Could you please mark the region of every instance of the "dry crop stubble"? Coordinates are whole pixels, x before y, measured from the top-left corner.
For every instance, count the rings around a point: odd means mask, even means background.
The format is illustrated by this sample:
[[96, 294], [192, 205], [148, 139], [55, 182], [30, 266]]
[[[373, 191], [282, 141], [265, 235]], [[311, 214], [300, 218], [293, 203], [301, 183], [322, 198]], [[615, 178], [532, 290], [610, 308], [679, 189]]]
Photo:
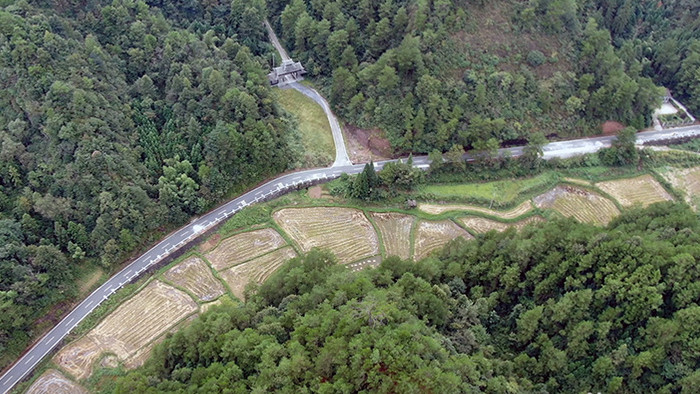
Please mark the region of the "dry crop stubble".
[[26, 392], [26, 394], [86, 394], [89, 392], [81, 386], [66, 377], [58, 371], [53, 369], [49, 369], [42, 374], [29, 388]]
[[191, 297], [184, 292], [155, 279], [142, 290], [124, 303], [111, 313], [86, 335], [61, 349], [54, 358], [54, 361], [77, 379], [85, 379], [91, 375], [94, 362], [100, 358], [103, 353], [114, 353], [121, 361], [125, 361], [149, 343], [167, 331], [185, 317], [198, 311], [198, 306]]
[[638, 177], [625, 179], [601, 182], [597, 183], [596, 186], [613, 197], [623, 206], [631, 206], [635, 204], [640, 204], [645, 207], [656, 202], [667, 201], [673, 200], [673, 197], [664, 189], [662, 185], [658, 182], [650, 175], [643, 175]]
[[672, 168], [662, 174], [664, 177], [675, 189], [683, 191], [685, 195], [685, 201], [697, 211], [700, 206], [700, 167], [686, 168]]
[[506, 223], [480, 217], [463, 217], [458, 220], [466, 227], [473, 230], [476, 233], [485, 233], [492, 230], [500, 232], [507, 230], [509, 228], [513, 227], [519, 230], [528, 225], [544, 221], [544, 219], [538, 216], [534, 216], [529, 218], [521, 220], [517, 222]]
[[262, 229], [238, 234], [225, 239], [213, 250], [205, 255], [207, 259], [218, 272], [235, 265], [239, 264], [276, 249], [286, 244], [282, 236], [273, 229], [269, 228]]
[[168, 270], [163, 276], [168, 280], [196, 295], [202, 301], [210, 301], [219, 297], [225, 293], [225, 289], [221, 282], [215, 278], [208, 265], [203, 260], [196, 256], [192, 256]]
[[379, 245], [377, 235], [373, 227], [362, 211], [350, 208], [326, 207], [313, 207], [309, 208], [285, 208], [274, 213], [273, 218], [284, 231], [306, 252], [315, 247], [327, 249], [334, 253], [338, 259], [343, 264], [379, 254]]
[[420, 221], [417, 226], [415, 234], [414, 260], [420, 260], [426, 257], [433, 251], [443, 246], [452, 240], [458, 237], [462, 237], [466, 239], [471, 239], [474, 237], [465, 230], [456, 225], [453, 221], [445, 220], [443, 221]]
[[397, 213], [386, 213], [372, 212], [370, 215], [380, 231], [386, 255], [389, 256], [394, 255], [404, 259], [410, 258], [411, 246], [411, 231], [415, 221], [415, 217], [408, 215]]
[[616, 205], [608, 199], [596, 193], [583, 189], [570, 186], [558, 186], [548, 192], [536, 197], [534, 200], [536, 206], [542, 209], [551, 209], [556, 211], [566, 217], [573, 217], [581, 222], [600, 224], [606, 224], [620, 213]]
[[250, 282], [262, 283], [278, 268], [287, 261], [297, 256], [292, 247], [285, 247], [242, 264], [237, 265], [220, 273], [221, 277], [225, 280], [234, 295], [240, 300], [244, 300], [244, 296], [245, 286]]

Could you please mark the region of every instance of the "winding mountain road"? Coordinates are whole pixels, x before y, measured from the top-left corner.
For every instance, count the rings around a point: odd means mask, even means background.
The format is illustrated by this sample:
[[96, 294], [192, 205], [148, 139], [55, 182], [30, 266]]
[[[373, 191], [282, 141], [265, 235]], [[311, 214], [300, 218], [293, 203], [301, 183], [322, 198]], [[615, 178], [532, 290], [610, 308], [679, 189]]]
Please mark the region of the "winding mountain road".
[[[362, 171], [364, 164], [352, 164], [345, 153], [343, 158], [338, 152], [344, 151], [344, 144], [340, 144], [333, 134], [336, 145], [336, 160], [332, 167], [306, 170], [282, 175], [230, 201], [186, 225], [169, 235], [112, 277], [86, 298], [52, 329], [32, 346], [0, 379], [0, 393], [5, 394], [30, 373], [70, 332], [105, 300], [126, 284], [132, 281], [195, 238], [214, 226], [236, 214], [240, 210], [250, 205], [273, 198], [313, 182], [321, 182], [335, 179], [344, 173], [356, 174]], [[615, 137], [597, 137], [568, 141], [554, 142], [543, 147], [545, 160], [556, 157], [564, 158], [597, 151], [602, 148], [610, 146]], [[700, 136], [700, 126], [689, 126], [659, 131], [653, 131], [638, 133], [636, 142], [641, 143], [652, 141]], [[310, 94], [319, 97], [331, 124], [338, 124], [326, 101], [316, 92]], [[414, 166], [424, 169], [431, 163], [426, 156], [414, 157]], [[513, 157], [522, 154], [522, 147], [500, 149], [501, 155], [508, 151]], [[375, 163], [380, 170], [387, 161]], [[468, 154], [464, 156], [467, 160], [471, 159]]]

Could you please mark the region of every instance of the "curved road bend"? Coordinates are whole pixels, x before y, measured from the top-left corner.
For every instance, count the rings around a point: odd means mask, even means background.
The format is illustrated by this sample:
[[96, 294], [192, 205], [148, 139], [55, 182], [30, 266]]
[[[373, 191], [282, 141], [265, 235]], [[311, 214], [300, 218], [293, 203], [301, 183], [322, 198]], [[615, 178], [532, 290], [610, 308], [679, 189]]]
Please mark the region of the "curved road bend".
[[315, 89], [305, 86], [297, 82], [292, 82], [280, 87], [282, 89], [287, 89], [292, 88], [310, 98], [322, 107], [328, 119], [331, 129], [334, 141], [335, 149], [336, 153], [334, 162], [331, 167], [345, 166], [353, 164], [352, 163], [349, 158], [339, 123], [337, 119], [332, 112], [328, 103]]

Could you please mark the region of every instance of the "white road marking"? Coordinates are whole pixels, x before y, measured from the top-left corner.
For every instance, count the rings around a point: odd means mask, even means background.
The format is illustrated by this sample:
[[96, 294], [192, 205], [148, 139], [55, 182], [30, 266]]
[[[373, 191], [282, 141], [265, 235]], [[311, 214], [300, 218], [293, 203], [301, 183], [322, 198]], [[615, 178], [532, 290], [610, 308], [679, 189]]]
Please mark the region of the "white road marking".
[[34, 356], [35, 355], [30, 356], [25, 362], [25, 364], [27, 364], [33, 360]]
[[48, 342], [52, 342], [55, 337], [56, 336], [51, 336], [48, 340]]
[[93, 301], [91, 301], [85, 305], [87, 306], [86, 307], [90, 308], [89, 307], [93, 304]]
[[74, 320], [74, 318], [71, 318], [67, 323], [68, 325], [72, 324], [72, 323]]

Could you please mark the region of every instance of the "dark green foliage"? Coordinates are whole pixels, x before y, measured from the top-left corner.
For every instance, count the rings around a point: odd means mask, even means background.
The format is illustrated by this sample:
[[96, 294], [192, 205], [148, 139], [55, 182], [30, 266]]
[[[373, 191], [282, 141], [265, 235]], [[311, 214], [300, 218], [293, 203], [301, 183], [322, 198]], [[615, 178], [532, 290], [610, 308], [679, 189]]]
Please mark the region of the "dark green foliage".
[[600, 150], [598, 154], [603, 164], [609, 166], [620, 166], [636, 164], [639, 159], [639, 153], [635, 147], [636, 135], [636, 129], [629, 127], [621, 131], [613, 143], [611, 147]]
[[7, 319], [0, 321], [0, 352], [4, 358], [7, 343], [14, 339], [11, 351], [19, 351], [34, 320], [52, 304], [74, 297], [72, 278], [75, 266], [91, 259], [110, 270], [158, 231], [179, 224], [218, 202], [233, 188], [285, 170], [294, 157], [286, 142], [293, 139], [287, 122], [279, 117], [266, 78], [267, 59], [255, 56], [268, 48], [262, 21], [266, 13], [264, 1], [200, 2], [138, 2], [117, 0], [86, 2], [37, 2], [36, 8], [24, 2], [0, 10], [0, 219], [12, 236], [12, 242], [0, 242], [6, 252], [0, 253], [0, 303]]
[[[362, 2], [296, 0], [277, 2], [271, 9], [271, 18], [294, 57], [306, 64], [310, 74], [325, 85], [335, 109], [349, 122], [364, 128], [380, 127], [396, 151], [428, 153], [436, 149], [445, 152], [456, 143], [485, 152], [506, 142], [525, 140], [532, 131], [568, 136], [594, 133], [602, 122], [613, 119], [640, 129], [650, 123], [652, 110], [658, 102], [659, 94], [651, 80], [640, 73], [636, 65], [626, 67], [624, 56], [611, 43], [609, 30], [587, 21], [598, 13], [587, 0], [474, 2], [366, 1]], [[506, 33], [508, 43], [479, 42]], [[542, 38], [555, 47], [532, 42]], [[498, 13], [503, 20], [491, 20]], [[528, 36], [519, 41], [519, 35]]]
[[159, 345], [147, 365], [117, 381], [117, 392], [219, 391], [225, 388], [245, 392], [295, 391], [444, 392], [694, 392], [700, 358], [692, 345], [700, 340], [699, 280], [700, 220], [686, 205], [665, 203], [627, 212], [602, 229], [570, 220], [557, 220], [522, 230], [485, 234], [472, 241], [453, 241], [440, 254], [417, 263], [388, 257], [378, 269], [351, 274], [328, 254], [317, 250], [287, 263], [243, 303], [215, 308]]

